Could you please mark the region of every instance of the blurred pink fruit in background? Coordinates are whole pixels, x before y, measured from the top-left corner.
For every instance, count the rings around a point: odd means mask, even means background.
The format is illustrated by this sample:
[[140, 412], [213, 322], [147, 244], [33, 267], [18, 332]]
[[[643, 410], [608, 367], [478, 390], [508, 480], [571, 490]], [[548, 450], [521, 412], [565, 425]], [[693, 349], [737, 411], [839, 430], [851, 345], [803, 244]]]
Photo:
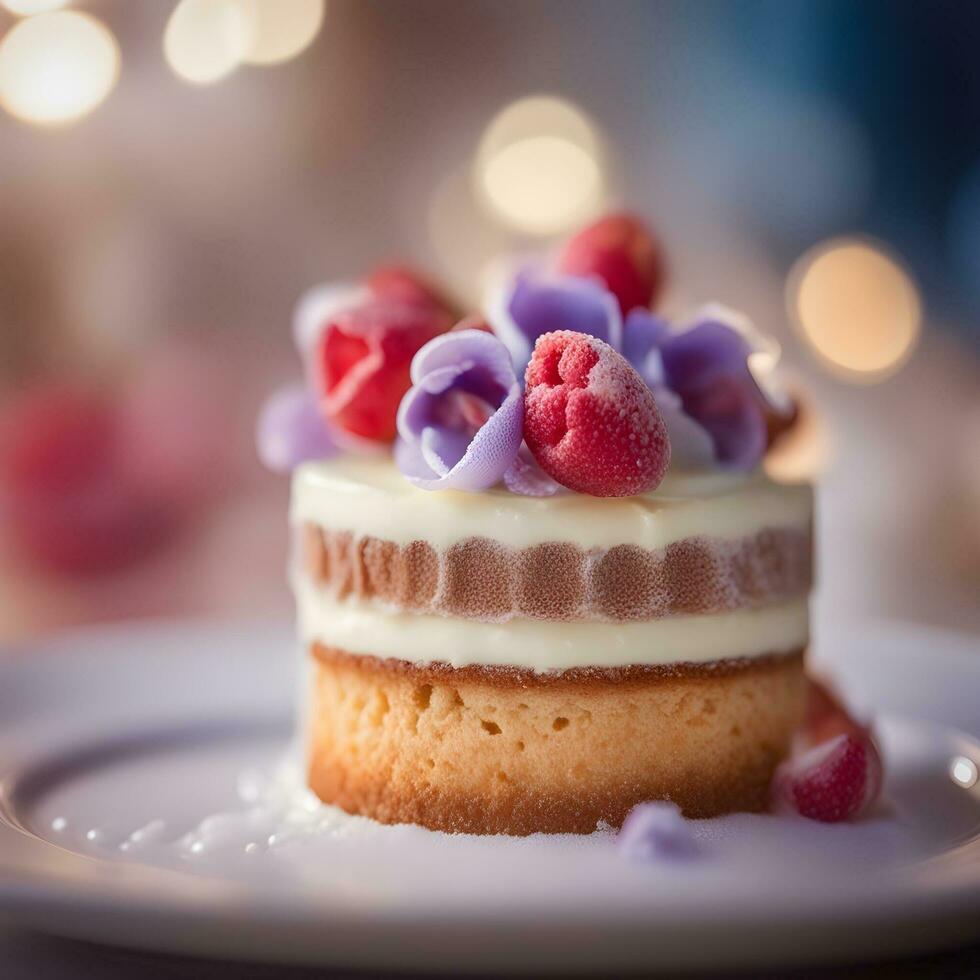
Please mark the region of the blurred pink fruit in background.
[[0, 405], [0, 517], [15, 547], [36, 566], [59, 573], [80, 575], [120, 570], [162, 547], [199, 508], [211, 500], [231, 479], [233, 453], [229, 419], [221, 393], [221, 372], [200, 361], [192, 351], [177, 347], [143, 359], [120, 389], [74, 381], [46, 382], [27, 389]]
[[111, 402], [95, 390], [64, 384], [53, 384], [26, 391], [0, 409], [0, 485], [3, 519], [15, 544], [33, 563], [54, 571], [79, 574], [112, 570], [140, 558], [166, 537], [174, 516], [166, 501], [155, 499], [127, 480], [120, 451], [118, 416]]
[[120, 450], [128, 478], [150, 495], [167, 500], [185, 510], [213, 500], [232, 483], [237, 448], [234, 440], [236, 396], [228, 372], [213, 354], [189, 344], [175, 343], [146, 352], [121, 389], [118, 405], [120, 420]]

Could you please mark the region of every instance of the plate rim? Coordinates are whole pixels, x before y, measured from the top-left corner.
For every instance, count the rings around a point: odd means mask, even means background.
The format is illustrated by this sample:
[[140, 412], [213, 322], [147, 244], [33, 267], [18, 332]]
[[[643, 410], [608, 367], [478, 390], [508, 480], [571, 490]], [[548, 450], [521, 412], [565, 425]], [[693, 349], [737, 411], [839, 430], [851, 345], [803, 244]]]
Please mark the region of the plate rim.
[[[324, 926], [323, 916], [328, 910], [332, 935], [380, 929], [422, 934], [434, 927], [430, 912], [414, 916], [404, 909], [362, 910], [308, 903], [309, 895], [261, 907], [261, 914], [247, 903], [248, 888], [196, 874], [192, 877], [168, 869], [108, 860], [66, 849], [22, 826], [8, 807], [13, 765], [5, 766], [0, 780], [0, 912], [20, 923], [79, 938], [91, 935], [91, 928], [80, 934], [55, 913], [70, 912], [76, 919], [109, 914], [118, 921], [129, 921], [140, 939], [130, 945], [153, 949], [145, 934], [147, 921], [173, 930], [186, 927], [190, 918], [199, 917], [228, 929], [241, 929], [244, 923], [274, 938], [277, 929], [285, 935], [304, 925]], [[152, 632], [157, 638], [245, 629], [284, 629], [281, 617], [229, 621], [207, 617], [174, 621], [154, 619], [90, 625], [79, 630], [59, 630], [16, 646], [19, 652], [12, 659], [0, 653], [0, 685], [8, 667], [21, 668], [31, 655], [45, 656], [44, 651], [84, 642], [90, 649], [107, 641], [113, 646], [135, 633]], [[980, 918], [973, 913], [980, 898], [980, 836], [972, 840], [974, 878], [930, 895], [928, 902], [917, 902], [915, 923], [935, 930], [934, 945], [918, 941], [915, 949], [948, 945], [953, 935], [965, 940], [980, 936]], [[2, 840], [15, 832], [33, 840], [38, 846], [66, 851], [79, 860], [112, 867], [114, 873], [101, 879], [99, 890], [78, 881], [70, 888], [56, 872], [46, 881], [30, 875], [11, 873], [4, 860]], [[855, 626], [864, 630], [912, 630], [921, 634], [942, 634], [955, 643], [980, 643], [972, 634], [950, 628], [879, 617], [852, 617], [834, 624], [834, 629]], [[441, 911], [438, 926], [485, 942], [505, 928], [517, 933], [525, 923], [497, 918], [480, 921], [470, 912], [455, 919]], [[690, 923], [690, 915], [618, 922], [618, 931], [632, 937], [641, 928], [651, 937]], [[891, 921], [907, 910], [908, 895], [896, 891], [861, 918], [863, 923]], [[839, 928], [848, 911], [842, 906], [837, 915], [815, 916], [786, 908], [791, 924], [805, 923], [812, 930]], [[565, 908], [550, 920], [547, 914], [534, 917], [537, 928], [566, 931], [577, 924], [594, 923], [594, 908], [577, 923]], [[223, 957], [233, 953], [222, 943], [210, 948], [198, 938], [185, 947], [169, 942], [158, 948]], [[747, 904], [740, 919], [728, 910], [723, 922], [729, 927], [737, 924], [750, 931], [758, 926]], [[179, 884], [172, 893], [146, 889], [147, 871], [156, 882], [172, 877]], [[290, 959], [260, 945], [248, 950], [249, 958], [276, 961]], [[649, 960], [649, 965], [711, 965], [705, 959], [679, 960], [669, 958]], [[359, 958], [349, 949], [342, 962], [365, 966], [380, 965], [378, 957]], [[965, 652], [953, 648], [942, 653], [964, 662], [971, 673], [980, 669]], [[765, 957], [765, 949], [738, 961], [749, 965], [786, 962]], [[295, 962], [323, 962], [323, 958], [302, 950]], [[698, 921], [701, 928], [720, 924], [720, 917]], [[438, 968], [439, 961], [417, 961], [426, 968]], [[101, 940], [124, 945], [125, 935]], [[503, 959], [490, 965], [506, 969], [509, 961]], [[962, 732], [961, 736], [976, 744], [977, 736]], [[829, 962], [833, 960], [818, 956], [805, 962]], [[942, 726], [932, 721], [916, 720], [917, 724]], [[104, 655], [119, 656], [119, 650], [107, 649]], [[615, 924], [604, 922], [607, 931]]]

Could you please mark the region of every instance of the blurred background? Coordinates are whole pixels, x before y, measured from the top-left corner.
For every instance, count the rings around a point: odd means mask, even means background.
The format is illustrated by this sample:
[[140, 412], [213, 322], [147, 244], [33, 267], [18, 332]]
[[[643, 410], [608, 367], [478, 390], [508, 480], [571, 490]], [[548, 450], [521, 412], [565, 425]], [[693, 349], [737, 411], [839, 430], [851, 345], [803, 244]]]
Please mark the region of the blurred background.
[[290, 334], [291, 308], [304, 289], [324, 280], [356, 278], [381, 260], [408, 259], [476, 307], [488, 269], [502, 253], [542, 249], [608, 208], [627, 206], [649, 219], [666, 244], [671, 266], [668, 313], [717, 300], [744, 311], [781, 343], [785, 368], [809, 393], [799, 439], [773, 465], [788, 477], [814, 473], [819, 481], [820, 615], [887, 614], [980, 632], [980, 6], [956, 1], [807, 0], [554, 0], [0, 0], [0, 642], [70, 625], [136, 617], [260, 615], [286, 612], [286, 481], [262, 471], [252, 446], [255, 415], [267, 391], [300, 373]]

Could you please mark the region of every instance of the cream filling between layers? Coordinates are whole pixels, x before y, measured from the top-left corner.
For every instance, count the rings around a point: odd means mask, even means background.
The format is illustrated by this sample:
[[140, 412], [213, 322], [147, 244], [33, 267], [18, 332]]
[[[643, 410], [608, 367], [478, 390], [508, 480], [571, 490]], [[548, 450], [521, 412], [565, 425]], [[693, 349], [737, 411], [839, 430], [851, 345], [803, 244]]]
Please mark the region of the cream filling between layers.
[[798, 650], [807, 645], [809, 623], [807, 598], [800, 598], [786, 603], [719, 614], [674, 617], [635, 623], [511, 621], [502, 624], [381, 610], [375, 605], [349, 600], [335, 601], [324, 589], [303, 576], [293, 578], [301, 637], [308, 644], [316, 641], [351, 653], [404, 660], [419, 664], [441, 661], [452, 666], [515, 666], [540, 672], [585, 667], [703, 663], [723, 659], [752, 657]]
[[307, 522], [332, 530], [341, 530], [403, 544], [422, 539], [439, 551], [470, 537], [488, 537], [515, 549], [550, 542], [573, 542], [583, 549], [606, 549], [625, 543], [654, 551], [688, 537], [739, 539], [772, 527], [809, 527], [812, 515], [812, 489], [807, 485], [779, 485], [760, 473], [749, 475], [714, 474], [670, 476], [652, 493], [626, 498], [597, 498], [572, 493], [546, 498], [525, 497], [498, 489], [477, 493], [424, 491], [409, 485], [389, 459], [349, 458], [303, 464], [294, 472], [290, 518], [295, 525]]

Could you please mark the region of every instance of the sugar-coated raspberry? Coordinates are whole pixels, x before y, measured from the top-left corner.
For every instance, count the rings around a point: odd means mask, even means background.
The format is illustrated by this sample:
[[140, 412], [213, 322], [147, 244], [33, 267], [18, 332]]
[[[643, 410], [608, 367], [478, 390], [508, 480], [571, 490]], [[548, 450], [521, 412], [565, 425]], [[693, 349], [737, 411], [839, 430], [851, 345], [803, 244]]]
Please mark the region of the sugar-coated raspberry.
[[455, 316], [456, 312], [455, 305], [446, 295], [423, 276], [408, 266], [395, 264], [378, 267], [369, 275], [365, 283], [370, 292], [378, 299], [423, 305], [430, 304]]
[[607, 343], [579, 332], [557, 331], [539, 337], [526, 372], [524, 440], [544, 471], [559, 483], [573, 490], [597, 496], [627, 496], [653, 489], [661, 482], [670, 461], [670, 445], [666, 427], [653, 395], [633, 367]]
[[558, 271], [579, 276], [599, 276], [616, 297], [624, 316], [633, 308], [651, 306], [658, 298], [665, 280], [665, 263], [661, 246], [644, 224], [634, 216], [624, 213], [608, 216], [587, 227], [568, 241], [558, 259]]
[[868, 735], [840, 734], [779, 766], [773, 780], [774, 804], [777, 810], [792, 812], [817, 821], [833, 823], [856, 817], [870, 806], [879, 794], [882, 778], [882, 762], [874, 742]]
[[367, 440], [389, 442], [395, 438], [397, 408], [410, 386], [410, 367], [413, 356], [425, 343], [450, 328], [453, 319], [446, 311], [431, 304], [377, 299], [337, 313], [323, 330], [317, 350], [316, 373], [321, 409], [330, 422], [340, 429]]

